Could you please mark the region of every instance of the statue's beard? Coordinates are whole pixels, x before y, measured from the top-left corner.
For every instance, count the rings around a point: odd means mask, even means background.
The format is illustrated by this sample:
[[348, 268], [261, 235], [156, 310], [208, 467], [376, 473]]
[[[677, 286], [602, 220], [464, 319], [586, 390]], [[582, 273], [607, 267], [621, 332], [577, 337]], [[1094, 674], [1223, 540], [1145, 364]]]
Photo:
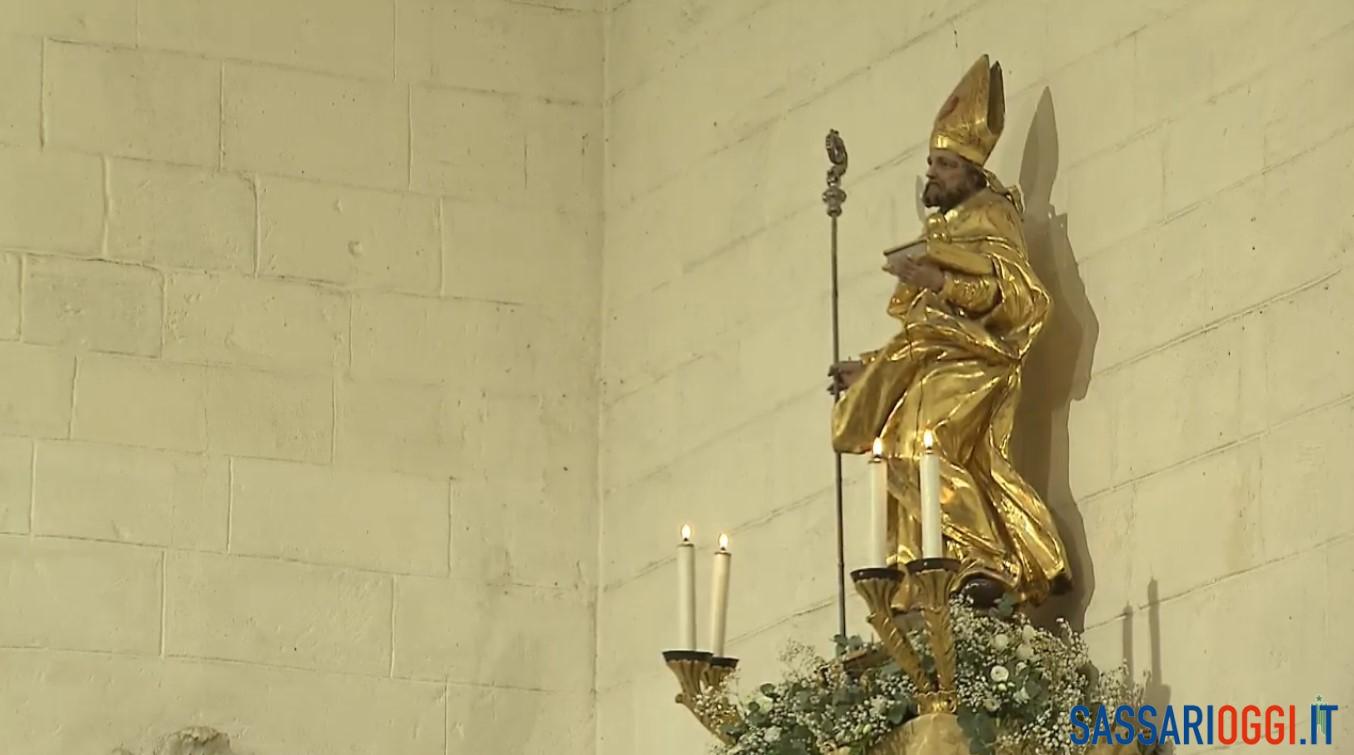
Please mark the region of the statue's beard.
[[922, 195], [923, 202], [926, 207], [939, 209], [945, 211], [957, 205], [965, 199], [968, 193], [967, 187], [961, 187], [951, 190], [946, 190], [939, 184], [933, 181], [928, 181], [924, 187]]

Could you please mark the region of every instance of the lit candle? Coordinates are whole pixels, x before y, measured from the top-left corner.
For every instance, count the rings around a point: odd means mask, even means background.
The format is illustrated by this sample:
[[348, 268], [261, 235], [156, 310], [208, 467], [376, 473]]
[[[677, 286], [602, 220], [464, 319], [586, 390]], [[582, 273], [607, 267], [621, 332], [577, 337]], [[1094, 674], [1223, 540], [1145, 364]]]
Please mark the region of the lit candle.
[[939, 457], [934, 448], [934, 434], [928, 429], [924, 434], [923, 441], [924, 448], [920, 462], [921, 513], [922, 537], [922, 558], [938, 558], [944, 556], [942, 534], [942, 519], [940, 503]]
[[678, 649], [687, 650], [696, 650], [695, 581], [694, 545], [691, 541], [691, 527], [685, 524], [682, 529], [682, 540], [677, 549], [678, 589]]
[[725, 648], [731, 555], [728, 549], [729, 540], [727, 536], [722, 534], [719, 541], [719, 550], [715, 553], [712, 574], [712, 584], [710, 622], [710, 631], [711, 651], [715, 657], [723, 657]]
[[887, 565], [888, 553], [887, 510], [888, 504], [887, 465], [883, 457], [882, 439], [876, 438], [873, 447], [873, 454], [869, 464], [871, 502], [870, 506], [871, 520], [869, 550], [871, 566], [883, 567]]

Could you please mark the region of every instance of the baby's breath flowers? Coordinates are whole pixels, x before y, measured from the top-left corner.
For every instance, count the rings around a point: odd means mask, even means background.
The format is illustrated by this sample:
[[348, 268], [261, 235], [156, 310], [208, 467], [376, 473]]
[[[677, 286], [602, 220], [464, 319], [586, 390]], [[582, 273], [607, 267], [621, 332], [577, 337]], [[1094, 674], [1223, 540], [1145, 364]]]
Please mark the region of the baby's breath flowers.
[[[979, 752], [1036, 752], [1042, 755], [1078, 755], [1086, 749], [1071, 743], [1070, 709], [1078, 705], [1134, 705], [1140, 702], [1140, 687], [1130, 681], [1124, 666], [1111, 673], [1098, 673], [1081, 638], [1061, 619], [1053, 632], [1033, 626], [1006, 601], [996, 610], [978, 610], [957, 597], [950, 605], [956, 653], [960, 723]], [[698, 700], [697, 706], [736, 705], [739, 720], [726, 730], [735, 744], [715, 748], [718, 755], [865, 755], [875, 745], [917, 713], [911, 680], [892, 663], [851, 674], [803, 644], [791, 643], [781, 657], [787, 671], [781, 681], [761, 687], [734, 700]], [[934, 664], [923, 629], [908, 637], [929, 668]], [[842, 649], [878, 649], [852, 637]]]

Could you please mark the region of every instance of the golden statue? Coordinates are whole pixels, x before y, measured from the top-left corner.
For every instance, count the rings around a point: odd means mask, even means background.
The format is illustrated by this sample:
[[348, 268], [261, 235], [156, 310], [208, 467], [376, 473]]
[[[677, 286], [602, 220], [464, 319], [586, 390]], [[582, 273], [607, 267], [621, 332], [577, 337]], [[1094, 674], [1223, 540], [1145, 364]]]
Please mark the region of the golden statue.
[[[939, 457], [945, 555], [962, 563], [959, 585], [978, 600], [989, 603], [1008, 590], [1021, 602], [1036, 603], [1071, 586], [1067, 554], [1047, 505], [1010, 463], [1009, 445], [1021, 384], [1021, 365], [1051, 312], [1050, 296], [1029, 265], [1022, 224], [1023, 204], [1018, 189], [1005, 187], [984, 166], [1004, 127], [1004, 99], [1001, 69], [983, 56], [973, 65], [939, 111], [932, 132], [923, 202], [933, 209], [921, 237], [886, 252], [884, 269], [899, 279], [886, 311], [903, 326], [887, 345], [829, 370], [841, 394], [832, 411], [832, 440], [837, 452], [856, 454], [871, 452], [878, 437], [888, 469], [892, 566], [921, 557], [919, 462], [925, 430], [933, 431]], [[901, 593], [894, 608], [909, 611], [911, 598]]]

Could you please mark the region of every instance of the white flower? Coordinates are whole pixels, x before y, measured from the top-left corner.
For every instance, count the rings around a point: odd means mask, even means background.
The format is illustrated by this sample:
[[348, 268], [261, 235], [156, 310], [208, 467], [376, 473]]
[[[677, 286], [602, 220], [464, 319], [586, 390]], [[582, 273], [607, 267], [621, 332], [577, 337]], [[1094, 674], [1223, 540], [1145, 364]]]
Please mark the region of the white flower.
[[1032, 646], [1026, 643], [1023, 643], [1016, 648], [1016, 657], [1023, 661], [1028, 661], [1034, 658], [1034, 650]]
[[1035, 628], [1029, 624], [1022, 625], [1022, 638], [1026, 641], [1033, 640], [1037, 634]]
[[1022, 671], [1026, 668], [1027, 664], [1025, 661], [1019, 661], [1016, 665], [1016, 671], [1018, 672]]
[[872, 699], [871, 706], [871, 710], [876, 717], [883, 717], [887, 709], [888, 702], [882, 697], [876, 697]]
[[985, 698], [983, 702], [984, 707], [990, 712], [995, 712], [1000, 706], [999, 701], [994, 697], [988, 696], [990, 697]]
[[1004, 665], [996, 665], [991, 669], [990, 676], [993, 682], [1005, 682], [1010, 676], [1009, 670]]
[[992, 639], [992, 645], [997, 650], [1005, 650], [1008, 646], [1010, 641], [1008, 636], [1005, 633], [995, 635]]
[[764, 733], [764, 738], [769, 744], [779, 740], [781, 733], [780, 727], [773, 726], [766, 729]]
[[1015, 692], [1014, 699], [1019, 703], [1024, 703], [1029, 702], [1030, 696], [1023, 686]]

